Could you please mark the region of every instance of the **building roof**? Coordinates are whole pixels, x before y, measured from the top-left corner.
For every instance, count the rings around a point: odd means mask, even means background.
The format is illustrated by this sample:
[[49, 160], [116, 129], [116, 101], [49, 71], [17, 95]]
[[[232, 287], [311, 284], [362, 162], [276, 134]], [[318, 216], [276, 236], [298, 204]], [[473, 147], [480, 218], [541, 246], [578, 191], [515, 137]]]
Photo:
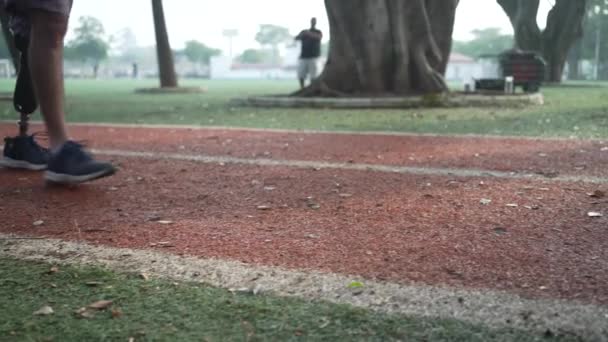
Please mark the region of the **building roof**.
[[449, 63], [475, 63], [475, 59], [466, 55], [460, 53], [454, 52], [453, 51], [450, 55]]
[[234, 70], [264, 70], [281, 69], [281, 67], [282, 66], [268, 63], [240, 63], [236, 62], [232, 64], [231, 69]]

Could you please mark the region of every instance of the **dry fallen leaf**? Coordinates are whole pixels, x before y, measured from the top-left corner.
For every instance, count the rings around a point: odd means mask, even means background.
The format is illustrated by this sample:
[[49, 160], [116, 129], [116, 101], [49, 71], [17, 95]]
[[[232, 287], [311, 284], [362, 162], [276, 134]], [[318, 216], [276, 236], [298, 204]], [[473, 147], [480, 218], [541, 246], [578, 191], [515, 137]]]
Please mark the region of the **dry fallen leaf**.
[[54, 313], [53, 309], [49, 306], [43, 306], [43, 307], [33, 313], [33, 315], [38, 316], [46, 316], [51, 315]]
[[590, 212], [589, 211], [588, 216], [594, 218], [598, 218], [603, 217], [603, 214], [598, 212]]
[[34, 222], [33, 221], [33, 226], [40, 226], [44, 224], [44, 221], [43, 220], [39, 220]]
[[112, 308], [111, 313], [112, 318], [117, 319], [115, 318], [120, 318], [123, 314], [122, 310], [118, 309], [113, 309]]
[[231, 288], [227, 290], [232, 293], [248, 294], [252, 293], [253, 290], [249, 288], [245, 287], [241, 287], [243, 288]]
[[94, 287], [99, 286], [104, 284], [102, 282], [94, 281], [90, 281], [92, 282], [87, 282], [86, 285], [90, 287]]
[[606, 197], [606, 193], [605, 192], [600, 190], [597, 190], [592, 193], [588, 193], [589, 197], [594, 198], [602, 198]]
[[486, 198], [482, 199], [481, 198], [480, 203], [483, 205], [488, 205], [492, 203], [492, 200], [488, 199], [484, 199]]
[[47, 273], [49, 274], [53, 274], [59, 272], [59, 268], [56, 266], [52, 266], [54, 267], [51, 267]]
[[503, 235], [507, 233], [508, 232], [506, 228], [500, 227], [498, 227], [494, 229], [494, 232], [499, 235]]
[[266, 210], [271, 210], [271, 206], [265, 205], [259, 205], [258, 207], [257, 205], [257, 210], [268, 211]]
[[147, 221], [152, 222], [157, 222], [163, 219], [162, 218], [162, 217], [156, 214], [153, 214], [148, 216]]
[[322, 317], [324, 318], [321, 318], [319, 328], [322, 329], [323, 329], [330, 325], [331, 321], [326, 317]]
[[88, 308], [100, 310], [103, 310], [109, 307], [113, 304], [113, 301], [111, 300], [101, 300], [88, 305]]
[[149, 275], [146, 273], [141, 273], [140, 272], [139, 277], [142, 279], [147, 281], [148, 279], [149, 281]]
[[308, 207], [312, 209], [319, 209], [322, 207], [319, 204], [315, 203], [311, 203], [313, 202], [309, 203], [308, 202]]
[[160, 223], [158, 224], [166, 225], [173, 224], [173, 221], [167, 220], [160, 220], [156, 222]]
[[364, 287], [364, 284], [362, 282], [356, 281], [351, 282], [348, 286], [348, 288], [354, 289], [355, 288], [360, 288]]
[[74, 312], [78, 318], [84, 318], [89, 319], [94, 317], [94, 312], [84, 307], [82, 307]]
[[506, 204], [507, 207], [515, 208], [520, 206], [517, 204]]

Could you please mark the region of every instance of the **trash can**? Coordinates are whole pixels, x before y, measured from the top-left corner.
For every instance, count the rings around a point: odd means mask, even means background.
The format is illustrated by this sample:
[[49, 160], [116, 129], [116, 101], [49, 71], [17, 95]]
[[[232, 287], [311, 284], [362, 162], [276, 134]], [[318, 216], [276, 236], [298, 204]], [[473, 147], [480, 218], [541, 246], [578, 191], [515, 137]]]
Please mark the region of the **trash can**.
[[484, 90], [501, 91], [505, 89], [505, 77], [513, 77], [514, 87], [521, 87], [524, 92], [531, 93], [538, 92], [542, 83], [545, 78], [546, 64], [542, 57], [535, 52], [516, 50], [508, 50], [494, 57], [498, 63], [498, 74], [496, 78], [484, 78], [475, 80], [475, 88], [479, 90]]

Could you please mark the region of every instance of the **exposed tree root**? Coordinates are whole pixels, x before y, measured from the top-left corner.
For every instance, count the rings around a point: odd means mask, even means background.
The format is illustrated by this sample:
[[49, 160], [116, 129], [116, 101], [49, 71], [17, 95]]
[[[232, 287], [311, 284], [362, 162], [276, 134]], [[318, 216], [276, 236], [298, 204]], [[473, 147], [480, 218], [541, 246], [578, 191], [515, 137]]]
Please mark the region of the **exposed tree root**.
[[295, 92], [290, 96], [301, 97], [345, 97], [349, 96], [347, 93], [336, 90], [329, 87], [325, 82], [320, 79], [317, 79], [309, 86]]

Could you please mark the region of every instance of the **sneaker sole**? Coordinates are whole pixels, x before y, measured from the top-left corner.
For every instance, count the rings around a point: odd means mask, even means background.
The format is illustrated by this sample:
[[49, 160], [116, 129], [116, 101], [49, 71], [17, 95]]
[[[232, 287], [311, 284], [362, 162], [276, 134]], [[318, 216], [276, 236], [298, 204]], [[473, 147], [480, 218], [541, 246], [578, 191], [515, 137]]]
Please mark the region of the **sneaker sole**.
[[35, 171], [41, 171], [47, 169], [47, 165], [41, 165], [33, 164], [25, 161], [10, 159], [12, 158], [3, 157], [5, 158], [0, 159], [0, 167], [2, 167], [14, 169], [21, 169]]
[[46, 171], [44, 176], [45, 180], [52, 183], [73, 185], [91, 181], [106, 177], [113, 175], [117, 171], [114, 169], [107, 169], [95, 173], [84, 175], [77, 176], [66, 174], [57, 173], [50, 171]]

